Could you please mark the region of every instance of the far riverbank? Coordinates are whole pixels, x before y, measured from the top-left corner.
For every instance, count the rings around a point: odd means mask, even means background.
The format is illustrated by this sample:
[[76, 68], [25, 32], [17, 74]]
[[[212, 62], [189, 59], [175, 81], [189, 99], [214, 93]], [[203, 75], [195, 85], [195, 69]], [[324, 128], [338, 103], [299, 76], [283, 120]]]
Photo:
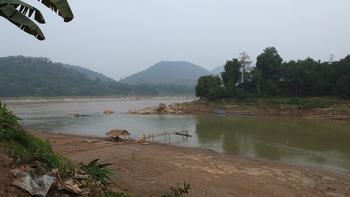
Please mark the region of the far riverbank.
[[298, 118], [319, 119], [350, 120], [350, 101], [333, 98], [250, 98], [248, 99], [220, 99], [211, 101], [201, 100], [195, 100], [190, 102], [176, 103], [169, 105], [160, 104], [157, 106], [152, 106], [139, 110], [130, 110], [129, 113], [134, 114], [185, 114], [206, 113], [210, 113], [233, 116], [239, 116], [243, 117], [250, 116], [270, 116], [287, 117]]

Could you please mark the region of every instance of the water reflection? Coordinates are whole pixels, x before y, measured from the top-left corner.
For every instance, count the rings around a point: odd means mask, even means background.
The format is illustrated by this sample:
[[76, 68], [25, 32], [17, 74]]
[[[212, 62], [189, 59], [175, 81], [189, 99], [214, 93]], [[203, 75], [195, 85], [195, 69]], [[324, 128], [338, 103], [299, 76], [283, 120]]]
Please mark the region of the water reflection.
[[261, 158], [282, 161], [290, 163], [318, 166], [341, 170], [350, 170], [350, 124], [345, 122], [329, 121], [316, 121], [295, 119], [263, 117], [255, 118], [234, 118], [207, 116], [199, 116], [198, 118], [196, 131], [199, 143], [204, 144], [221, 142], [224, 152], [231, 153], [256, 158]]

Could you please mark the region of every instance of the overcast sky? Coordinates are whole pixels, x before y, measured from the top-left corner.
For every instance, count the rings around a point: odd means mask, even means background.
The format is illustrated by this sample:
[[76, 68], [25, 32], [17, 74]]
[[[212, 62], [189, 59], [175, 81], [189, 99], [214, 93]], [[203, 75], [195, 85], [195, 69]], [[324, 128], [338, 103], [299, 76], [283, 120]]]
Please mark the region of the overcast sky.
[[124, 1], [114, 0], [69, 0], [76, 18], [70, 23], [64, 23], [62, 19], [35, 1], [31, 0], [25, 0], [41, 9], [48, 23], [40, 26], [44, 32], [47, 39], [43, 43], [20, 31], [12, 24], [0, 17], [0, 56], [18, 55], [47, 57], [54, 61], [77, 65], [92, 69], [117, 79], [142, 70], [162, 60], [183, 60], [192, 62], [208, 69], [224, 64], [226, 60], [238, 56], [239, 52], [246, 51], [254, 58], [267, 46], [276, 46], [284, 60], [300, 59], [310, 56], [316, 59], [328, 60], [331, 53], [337, 58], [341, 58], [350, 53], [350, 0], [128, 0]]

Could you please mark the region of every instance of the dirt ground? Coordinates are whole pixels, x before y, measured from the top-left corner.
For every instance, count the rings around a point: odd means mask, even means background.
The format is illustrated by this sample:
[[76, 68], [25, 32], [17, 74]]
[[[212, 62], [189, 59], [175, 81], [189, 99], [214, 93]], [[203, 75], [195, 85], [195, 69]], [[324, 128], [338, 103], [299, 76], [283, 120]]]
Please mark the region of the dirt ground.
[[3, 197], [26, 197], [30, 196], [25, 192], [11, 185], [11, 184], [15, 179], [15, 178], [10, 171], [10, 170], [14, 168], [14, 166], [12, 166], [13, 161], [5, 154], [4, 153], [4, 149], [3, 151], [0, 147], [0, 196]]
[[168, 190], [170, 186], [186, 183], [191, 184], [192, 190], [191, 196], [296, 196], [350, 196], [350, 175], [341, 174], [305, 167], [295, 166], [268, 161], [248, 159], [226, 154], [222, 154], [207, 150], [177, 147], [157, 144], [142, 145], [138, 143], [116, 143], [100, 140], [94, 141], [90, 138], [84, 137], [44, 133], [35, 134], [49, 140], [56, 152], [66, 156], [76, 162], [87, 162], [100, 157], [102, 162], [112, 163], [114, 168], [118, 170], [118, 175], [114, 178], [117, 185], [123, 189], [137, 196], [159, 196]]

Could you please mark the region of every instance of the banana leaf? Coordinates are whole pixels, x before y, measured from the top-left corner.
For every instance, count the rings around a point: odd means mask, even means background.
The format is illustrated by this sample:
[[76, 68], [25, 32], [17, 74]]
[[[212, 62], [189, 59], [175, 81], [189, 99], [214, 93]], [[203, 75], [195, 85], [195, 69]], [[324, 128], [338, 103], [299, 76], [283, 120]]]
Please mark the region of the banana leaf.
[[[36, 8], [20, 0], [0, 0], [0, 15], [8, 20], [17, 26], [22, 30], [34, 36], [40, 40], [44, 40], [45, 36], [40, 29], [30, 18], [34, 15], [34, 20], [39, 23], [44, 24], [45, 20], [41, 12]], [[71, 9], [67, 1], [68, 0], [37, 0], [40, 2], [63, 18], [65, 22], [71, 21], [74, 17]]]
[[74, 17], [74, 16], [70, 7], [67, 1], [68, 0], [37, 0], [40, 2], [45, 5], [45, 6], [49, 8], [60, 16], [64, 19], [64, 22], [68, 22], [72, 20]]
[[[40, 28], [29, 18], [25, 15], [20, 12], [22, 11], [17, 10], [14, 5], [8, 4], [3, 4], [1, 3], [5, 1], [4, 0], [0, 0], [0, 16], [2, 16], [17, 26], [22, 30], [34, 36], [38, 39], [40, 40], [44, 40], [46, 38], [45, 37]], [[39, 20], [41, 19], [36, 18]]]
[[15, 8], [21, 13], [26, 16], [31, 17], [34, 13], [34, 19], [38, 22], [42, 24], [46, 23], [45, 22], [45, 20], [41, 12], [36, 8], [20, 0], [0, 0], [0, 4], [9, 4], [13, 6]]

